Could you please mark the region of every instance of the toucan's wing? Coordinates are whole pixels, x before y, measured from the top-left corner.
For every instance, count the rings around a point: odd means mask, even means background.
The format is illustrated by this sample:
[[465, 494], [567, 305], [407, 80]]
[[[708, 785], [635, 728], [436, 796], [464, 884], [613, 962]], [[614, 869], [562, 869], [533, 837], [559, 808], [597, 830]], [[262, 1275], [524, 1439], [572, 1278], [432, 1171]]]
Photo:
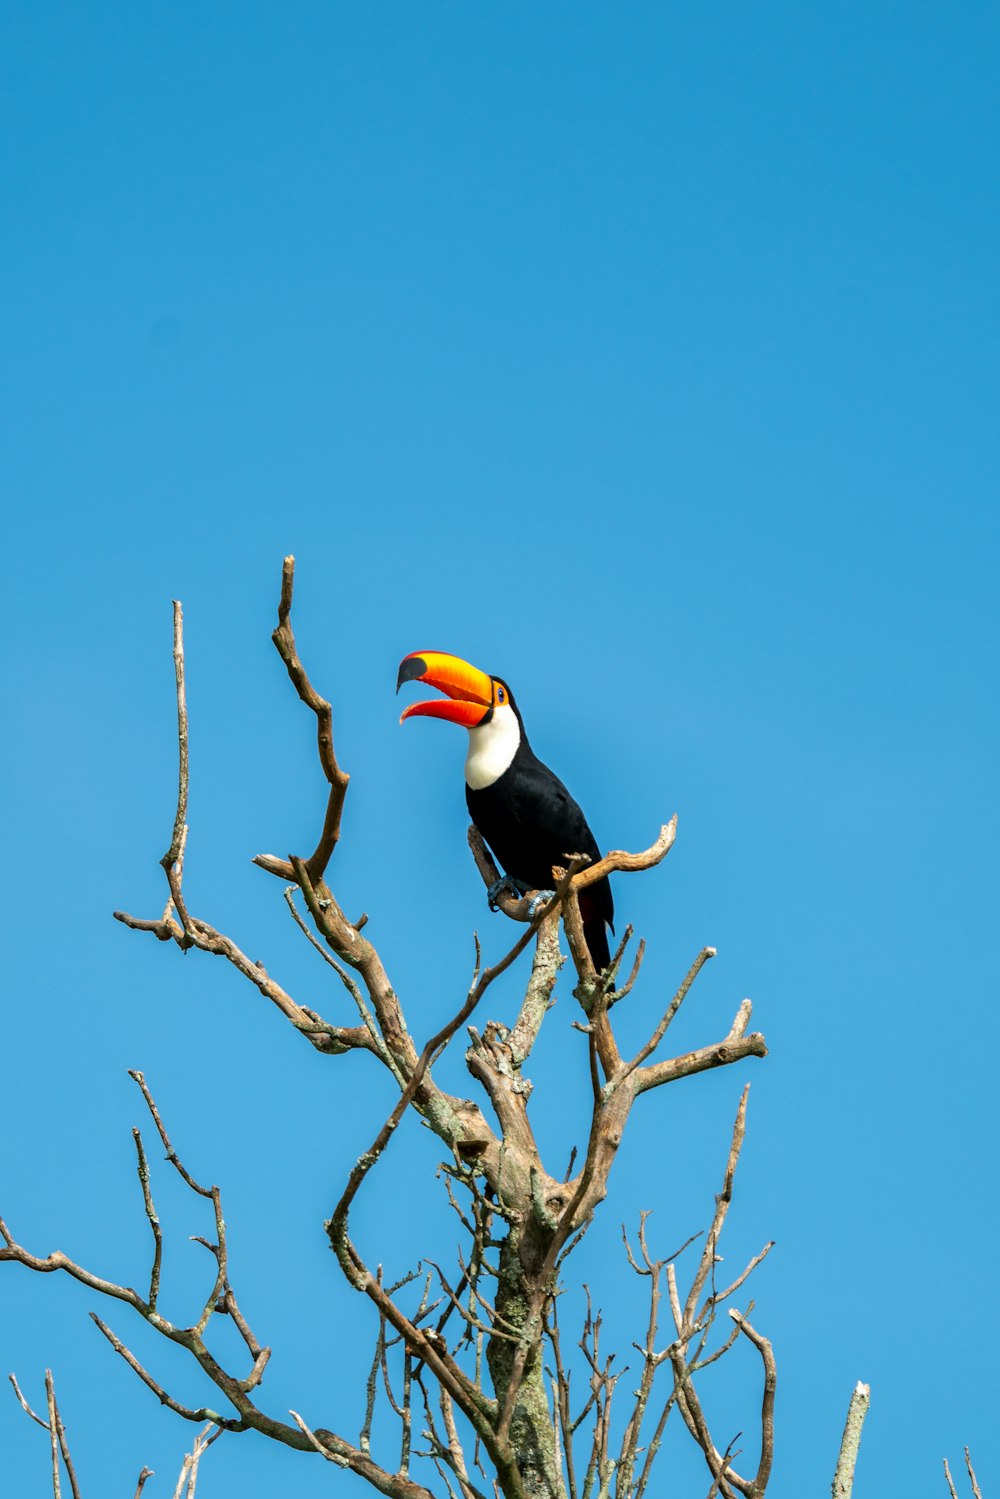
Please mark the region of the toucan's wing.
[[[552, 866], [564, 863], [566, 854], [585, 853], [593, 862], [601, 857], [600, 849], [581, 808], [556, 775], [533, 755], [530, 760], [519, 766], [515, 783], [510, 787], [510, 815], [526, 836], [530, 834], [536, 843], [541, 867], [530, 874], [541, 886], [550, 883]], [[613, 920], [613, 901], [609, 882], [605, 878], [588, 889], [594, 909], [610, 925]]]

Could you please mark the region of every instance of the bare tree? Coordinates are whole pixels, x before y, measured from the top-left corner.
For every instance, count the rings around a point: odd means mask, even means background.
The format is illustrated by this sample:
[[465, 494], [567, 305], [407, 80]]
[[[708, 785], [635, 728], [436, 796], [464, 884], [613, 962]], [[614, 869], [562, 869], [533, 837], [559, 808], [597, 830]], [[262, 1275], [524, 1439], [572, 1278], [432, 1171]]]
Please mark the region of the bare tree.
[[[95, 1316], [98, 1329], [164, 1406], [217, 1435], [250, 1430], [353, 1471], [393, 1498], [643, 1499], [670, 1415], [675, 1414], [705, 1458], [711, 1497], [759, 1499], [767, 1489], [774, 1456], [775, 1362], [771, 1344], [750, 1320], [754, 1304], [730, 1305], [772, 1246], [766, 1244], [726, 1286], [716, 1285], [720, 1248], [745, 1130], [747, 1088], [743, 1090], [708, 1230], [661, 1258], [651, 1248], [644, 1214], [634, 1240], [624, 1232], [624, 1266], [648, 1283], [649, 1305], [637, 1387], [625, 1400], [601, 1339], [602, 1315], [589, 1304], [576, 1357], [569, 1354], [559, 1326], [558, 1299], [567, 1263], [605, 1197], [619, 1146], [637, 1100], [685, 1077], [766, 1055], [764, 1037], [750, 1029], [751, 1001], [741, 1002], [728, 1033], [688, 1053], [659, 1057], [669, 1027], [714, 948], [701, 949], [644, 1045], [623, 1057], [615, 1032], [613, 1009], [628, 998], [640, 974], [645, 946], [641, 941], [621, 982], [632, 930], [627, 929], [606, 973], [596, 973], [583, 936], [578, 893], [608, 873], [646, 871], [663, 860], [675, 841], [676, 817], [642, 853], [613, 852], [592, 865], [571, 850], [553, 874], [554, 892], [532, 916], [532, 897], [500, 896], [500, 907], [525, 929], [500, 961], [483, 969], [479, 949], [465, 1000], [452, 1019], [418, 1049], [384, 962], [363, 931], [367, 918], [349, 921], [325, 877], [338, 842], [348, 779], [335, 754], [331, 706], [313, 687], [299, 657], [291, 625], [294, 561], [285, 559], [274, 641], [301, 702], [316, 715], [318, 756], [329, 789], [322, 831], [309, 857], [258, 855], [255, 863], [284, 882], [287, 911], [337, 976], [358, 1013], [355, 1025], [336, 1024], [300, 1003], [231, 938], [188, 909], [183, 887], [189, 774], [182, 612], [173, 605], [180, 769], [176, 813], [163, 865], [170, 893], [161, 915], [150, 919], [114, 912], [123, 925], [178, 947], [221, 956], [269, 1000], [314, 1049], [331, 1059], [361, 1051], [391, 1074], [400, 1096], [392, 1112], [356, 1162], [325, 1229], [345, 1280], [371, 1301], [377, 1323], [362, 1427], [354, 1441], [322, 1424], [315, 1392], [307, 1390], [289, 1420], [262, 1407], [259, 1392], [270, 1353], [252, 1330], [233, 1289], [220, 1188], [198, 1184], [175, 1149], [142, 1072], [133, 1074], [171, 1167], [211, 1206], [212, 1236], [201, 1239], [213, 1263], [206, 1294], [187, 1326], [168, 1322], [159, 1309], [162, 1236], [142, 1133], [134, 1131], [138, 1173], [152, 1244], [148, 1284], [142, 1292], [106, 1279], [57, 1251], [40, 1256], [20, 1244], [2, 1218], [0, 1259], [41, 1273], [61, 1271], [128, 1308], [164, 1339], [184, 1349], [218, 1389], [221, 1408], [190, 1407], [166, 1390], [107, 1323]], [[405, 1117], [415, 1112], [440, 1140], [448, 1199], [466, 1238], [453, 1270], [425, 1261], [396, 1284], [386, 1284], [377, 1256], [360, 1247], [351, 1230], [351, 1209]], [[589, 1077], [591, 1102], [588, 1136], [563, 1176], [544, 1161], [531, 1125], [527, 1068], [565, 959], [559, 943], [562, 923], [580, 1009], [580, 1063]], [[757, 1433], [741, 1453], [715, 1439], [699, 1393], [697, 1375], [737, 1346], [758, 1361], [762, 1386]], [[511, 1022], [472, 1023], [495, 979], [532, 948], [521, 1001]], [[434, 1077], [435, 1063], [463, 1026], [468, 1038], [465, 1062], [493, 1112], [444, 1090]], [[229, 1317], [246, 1348], [243, 1368], [225, 1368], [210, 1346], [215, 1317]], [[374, 1410], [381, 1400], [399, 1428], [394, 1451], [373, 1455]], [[487, 888], [498, 872], [480, 836], [470, 829], [471, 853]], [[574, 1404], [573, 1364], [586, 1384]], [[50, 1413], [49, 1427], [54, 1451], [61, 1425]]]

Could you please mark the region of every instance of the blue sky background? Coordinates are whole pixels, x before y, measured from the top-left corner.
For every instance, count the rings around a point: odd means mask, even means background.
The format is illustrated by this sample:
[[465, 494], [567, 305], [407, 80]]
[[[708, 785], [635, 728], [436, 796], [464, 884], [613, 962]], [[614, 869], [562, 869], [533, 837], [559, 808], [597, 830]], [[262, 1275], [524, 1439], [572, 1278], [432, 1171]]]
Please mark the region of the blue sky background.
[[[626, 1356], [645, 1314], [623, 1272], [617, 1225], [652, 1207], [651, 1239], [663, 1254], [708, 1221], [742, 1081], [752, 1079], [748, 1140], [730, 1221], [727, 1265], [779, 1241], [757, 1280], [755, 1322], [774, 1339], [779, 1365], [776, 1499], [825, 1490], [854, 1381], [874, 1387], [855, 1494], [944, 1493], [939, 1460], [971, 1442], [984, 1493], [1000, 1491], [996, 1363], [986, 1309], [996, 1274], [996, 691], [998, 296], [997, 8], [986, 4], [306, 4], [4, 5], [0, 33], [6, 642], [4, 1043], [0, 1055], [1, 1207], [21, 1241], [140, 1285], [149, 1261], [129, 1130], [143, 1115], [126, 1068], [143, 1067], [191, 1170], [224, 1186], [236, 1290], [273, 1357], [265, 1404], [356, 1435], [371, 1319], [325, 1250], [321, 1223], [392, 1099], [367, 1058], [318, 1058], [230, 970], [122, 930], [111, 908], [158, 914], [175, 779], [169, 599], [186, 605], [193, 764], [187, 897], [297, 994], [335, 1019], [347, 1011], [251, 855], [311, 848], [324, 804], [311, 730], [270, 644], [283, 553], [298, 556], [297, 635], [315, 682], [334, 699], [338, 750], [353, 779], [332, 881], [349, 912], [365, 908], [419, 1038], [458, 1007], [477, 926], [494, 957], [513, 933], [488, 913], [466, 849], [459, 731], [435, 722], [396, 727], [395, 664], [412, 648], [450, 648], [513, 682], [535, 745], [577, 793], [604, 845], [643, 847], [677, 809], [679, 844], [657, 873], [616, 881], [618, 912], [649, 939], [649, 962], [622, 1026], [638, 1045], [701, 944], [720, 948], [671, 1033], [679, 1050], [716, 1039], [749, 993], [771, 1057], [645, 1098], [577, 1270], [608, 1310], [608, 1343]], [[36, 1400], [52, 1365], [85, 1492], [126, 1494], [149, 1462], [151, 1497], [170, 1493], [191, 1430], [157, 1407], [88, 1321], [93, 1295], [9, 1266], [0, 1274], [0, 1361]], [[426, 1206], [434, 1143], [411, 1127], [357, 1207], [358, 1242], [394, 1272], [455, 1240], [442, 1196]], [[204, 1496], [362, 1492], [361, 1482], [251, 1435], [216, 1444], [202, 1468]], [[555, 1166], [585, 1129], [585, 1058], [564, 991], [532, 1067], [535, 1123]], [[206, 1276], [201, 1206], [180, 1197], [162, 1167], [153, 1184], [168, 1231], [165, 1310], [186, 1319]], [[10, 1492], [46, 1492], [46, 1443], [9, 1398], [0, 1399], [0, 1442]], [[737, 1358], [706, 1393], [720, 1441], [756, 1428], [758, 1368]], [[110, 1319], [183, 1400], [209, 1392], [113, 1307]], [[676, 1431], [661, 1462], [680, 1493], [700, 1495], [709, 1480]], [[490, 1002], [503, 1019], [517, 998], [514, 978]], [[470, 1092], [457, 1054], [442, 1075]]]

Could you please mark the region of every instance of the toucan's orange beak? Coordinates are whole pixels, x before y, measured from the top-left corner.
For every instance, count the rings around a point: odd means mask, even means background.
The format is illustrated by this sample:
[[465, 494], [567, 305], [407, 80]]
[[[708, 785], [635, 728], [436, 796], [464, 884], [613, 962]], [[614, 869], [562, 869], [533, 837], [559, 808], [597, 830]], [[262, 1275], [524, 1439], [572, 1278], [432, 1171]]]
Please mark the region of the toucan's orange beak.
[[429, 716], [441, 718], [470, 728], [479, 724], [491, 710], [493, 703], [493, 679], [458, 657], [441, 652], [421, 651], [406, 656], [400, 664], [396, 691], [407, 681], [423, 681], [447, 694], [448, 700], [434, 700], [412, 704], [403, 711], [400, 722], [414, 716]]

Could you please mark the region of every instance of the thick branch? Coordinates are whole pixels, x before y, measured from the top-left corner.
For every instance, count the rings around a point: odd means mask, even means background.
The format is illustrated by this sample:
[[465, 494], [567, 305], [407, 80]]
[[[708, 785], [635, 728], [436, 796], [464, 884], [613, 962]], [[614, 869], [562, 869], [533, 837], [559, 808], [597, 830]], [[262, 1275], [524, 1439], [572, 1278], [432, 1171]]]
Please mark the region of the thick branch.
[[843, 1435], [832, 1486], [833, 1499], [851, 1499], [856, 1464], [863, 1426], [870, 1405], [870, 1387], [859, 1381], [851, 1396]]
[[558, 974], [565, 960], [559, 949], [557, 916], [553, 915], [539, 926], [532, 971], [518, 1017], [507, 1038], [513, 1063], [519, 1069], [529, 1056], [539, 1033], [543, 1021], [552, 1002], [552, 994]]
[[749, 1001], [744, 1001], [745, 1013], [742, 1007], [731, 1031], [724, 1041], [639, 1069], [633, 1076], [632, 1085], [637, 1095], [680, 1078], [720, 1066], [729, 1065], [750, 1056], [762, 1058], [768, 1054], [764, 1035], [755, 1032], [748, 1035], [743, 1034], [749, 1014]]

